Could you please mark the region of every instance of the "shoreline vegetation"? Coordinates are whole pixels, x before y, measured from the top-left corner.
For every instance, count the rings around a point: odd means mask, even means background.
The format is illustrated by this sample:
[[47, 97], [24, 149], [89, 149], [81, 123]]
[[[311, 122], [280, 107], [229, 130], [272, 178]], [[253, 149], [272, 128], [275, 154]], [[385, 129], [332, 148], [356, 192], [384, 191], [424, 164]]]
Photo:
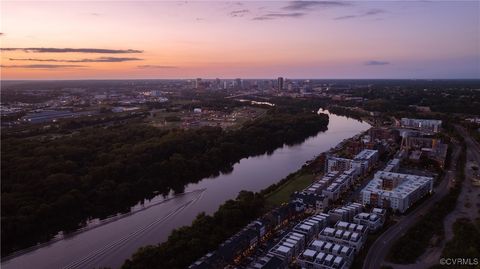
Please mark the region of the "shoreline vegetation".
[[[212, 127], [187, 130], [163, 130], [143, 125], [116, 126], [111, 128], [87, 128], [75, 134], [49, 141], [41, 141], [24, 138], [10, 138], [2, 139], [2, 212], [2, 256], [50, 239], [60, 231], [74, 231], [91, 218], [102, 218], [117, 212], [127, 212], [131, 206], [144, 199], [154, 197], [153, 190], [165, 195], [172, 190], [178, 193], [182, 192], [184, 185], [221, 172], [228, 172], [236, 162], [243, 158], [271, 152], [284, 144], [291, 145], [301, 142], [309, 137], [327, 129], [329, 115], [312, 113], [296, 106], [285, 108], [279, 107], [269, 110], [265, 116], [245, 123], [239, 130], [228, 131]], [[257, 207], [261, 198], [254, 198]], [[244, 205], [247, 209], [250, 205], [249, 201]], [[253, 213], [258, 209], [249, 208]], [[175, 177], [176, 181], [167, 180]]]
[[[289, 200], [290, 194], [304, 188], [312, 183], [316, 174], [315, 169], [324, 152], [304, 164], [301, 168], [257, 193], [241, 191], [237, 197], [222, 204], [212, 216], [200, 213], [190, 226], [184, 226], [174, 230], [165, 242], [155, 245], [146, 246], [139, 249], [123, 264], [122, 269], [161, 268], [186, 268], [195, 261], [209, 252], [216, 249], [220, 244], [240, 230], [249, 223], [274, 208]], [[256, 206], [246, 202], [245, 196], [250, 198]], [[246, 214], [249, 210], [255, 214]], [[339, 115], [346, 116], [344, 112]]]
[[249, 223], [264, 214], [269, 210], [286, 202], [285, 198], [290, 196], [293, 191], [301, 190], [313, 181], [314, 173], [312, 169], [316, 164], [316, 160], [322, 156], [320, 154], [296, 171], [290, 174], [278, 182], [271, 185], [257, 193], [242, 190], [237, 197], [222, 204], [212, 216], [200, 213], [190, 226], [184, 226], [174, 230], [165, 242], [155, 245], [146, 246], [139, 249], [123, 264], [122, 269], [161, 268], [185, 268], [202, 256], [218, 247], [221, 243], [240, 230]]

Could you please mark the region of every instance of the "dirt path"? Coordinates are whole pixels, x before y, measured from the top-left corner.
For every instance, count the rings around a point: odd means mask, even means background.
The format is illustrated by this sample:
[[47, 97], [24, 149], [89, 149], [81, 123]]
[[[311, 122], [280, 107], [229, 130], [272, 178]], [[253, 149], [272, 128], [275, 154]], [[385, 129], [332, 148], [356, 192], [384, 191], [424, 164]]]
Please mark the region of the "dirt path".
[[453, 238], [453, 225], [455, 221], [461, 218], [467, 218], [473, 221], [480, 219], [480, 187], [472, 185], [472, 179], [474, 172], [472, 166], [480, 166], [480, 147], [466, 132], [462, 132], [465, 138], [467, 145], [467, 163], [464, 169], [466, 178], [462, 183], [462, 189], [457, 201], [455, 209], [445, 217], [444, 221], [443, 221], [445, 233], [442, 241], [427, 249], [425, 253], [419, 258], [415, 264], [404, 265], [388, 264], [389, 265], [396, 269], [410, 269], [408, 268], [418, 269], [427, 268], [437, 264], [440, 258], [446, 243]]

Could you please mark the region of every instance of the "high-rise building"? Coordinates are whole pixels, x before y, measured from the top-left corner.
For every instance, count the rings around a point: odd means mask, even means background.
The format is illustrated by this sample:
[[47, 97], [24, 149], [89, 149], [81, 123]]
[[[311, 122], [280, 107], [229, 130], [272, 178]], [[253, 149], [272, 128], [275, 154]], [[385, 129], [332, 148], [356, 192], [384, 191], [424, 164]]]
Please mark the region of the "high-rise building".
[[234, 84], [235, 82], [235, 88], [243, 89], [243, 83], [242, 79], [238, 78], [236, 78]]
[[198, 89], [200, 86], [202, 79], [201, 78], [197, 78], [195, 81], [195, 89]]
[[277, 82], [277, 86], [279, 91], [283, 90], [284, 86], [284, 78], [282, 77], [278, 77]]

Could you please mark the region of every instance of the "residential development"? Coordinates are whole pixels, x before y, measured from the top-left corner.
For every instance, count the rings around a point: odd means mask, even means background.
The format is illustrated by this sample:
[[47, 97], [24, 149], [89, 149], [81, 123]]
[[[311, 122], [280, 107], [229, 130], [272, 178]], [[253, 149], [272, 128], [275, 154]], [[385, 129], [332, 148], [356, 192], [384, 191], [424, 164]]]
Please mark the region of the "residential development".
[[[266, 215], [276, 214], [273, 223], [269, 217], [263, 217], [253, 222], [240, 232], [221, 245], [217, 251], [209, 253], [190, 266], [190, 268], [208, 268], [212, 265], [219, 267], [234, 263], [238, 268], [289, 268], [293, 267], [326, 269], [335, 268], [350, 268], [356, 256], [363, 247], [369, 234], [378, 233], [386, 223], [388, 217], [387, 210], [400, 214], [404, 213], [422, 198], [432, 193], [435, 175], [427, 176], [421, 171], [405, 172], [401, 164], [406, 160], [410, 160], [412, 152], [420, 149], [430, 154], [421, 155], [443, 165], [445, 161], [447, 146], [438, 139], [429, 136], [431, 132], [439, 130], [441, 121], [408, 119], [401, 122], [405, 125], [416, 126], [417, 130], [400, 130], [402, 137], [399, 151], [391, 153], [395, 156], [382, 164], [383, 169], [375, 171], [379, 165], [380, 154], [392, 148], [391, 144], [401, 140], [392, 131], [372, 128], [365, 134], [345, 142], [329, 152], [324, 160], [324, 172], [315, 177], [314, 181], [302, 190], [293, 192], [288, 203]], [[363, 181], [365, 182], [359, 191], [357, 199], [353, 201], [345, 198]], [[345, 149], [354, 153], [352, 158], [339, 157], [338, 153]], [[252, 251], [263, 242], [270, 247], [264, 251]], [[271, 234], [281, 234], [277, 239], [272, 239]], [[235, 254], [225, 256], [225, 251]], [[244, 262], [245, 258], [251, 262]]]
[[383, 171], [380, 171], [375, 174], [374, 179], [370, 181], [366, 187], [362, 191], [362, 201], [364, 205], [369, 205], [383, 207], [388, 207], [403, 213], [417, 201], [426, 195], [432, 192], [433, 188], [433, 179], [434, 178], [407, 174], [403, 174]]
[[427, 131], [431, 131], [435, 133], [439, 132], [442, 122], [441, 120], [424, 119], [420, 119], [402, 118], [401, 121], [401, 125], [404, 127], [414, 128], [423, 130]]

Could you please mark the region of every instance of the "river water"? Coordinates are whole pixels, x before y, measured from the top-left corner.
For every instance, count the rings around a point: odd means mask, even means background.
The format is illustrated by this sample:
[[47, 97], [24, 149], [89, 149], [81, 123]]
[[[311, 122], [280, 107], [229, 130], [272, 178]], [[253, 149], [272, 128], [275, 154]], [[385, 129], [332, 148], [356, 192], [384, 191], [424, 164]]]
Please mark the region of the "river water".
[[140, 247], [165, 241], [173, 229], [190, 224], [199, 212], [213, 213], [225, 201], [236, 197], [240, 190], [259, 191], [280, 180], [289, 174], [297, 170], [307, 161], [337, 145], [344, 140], [366, 130], [370, 127], [367, 123], [350, 118], [329, 114], [330, 118], [327, 131], [319, 133], [300, 144], [292, 146], [285, 146], [276, 150], [272, 153], [243, 159], [238, 162], [231, 173], [203, 179], [197, 183], [187, 185], [184, 194], [171, 197], [167, 200], [159, 196], [144, 205], [136, 206], [134, 212], [123, 217], [110, 220], [62, 239], [53, 241], [0, 263], [3, 269], [30, 268], [94, 268], [105, 267], [118, 268]]

